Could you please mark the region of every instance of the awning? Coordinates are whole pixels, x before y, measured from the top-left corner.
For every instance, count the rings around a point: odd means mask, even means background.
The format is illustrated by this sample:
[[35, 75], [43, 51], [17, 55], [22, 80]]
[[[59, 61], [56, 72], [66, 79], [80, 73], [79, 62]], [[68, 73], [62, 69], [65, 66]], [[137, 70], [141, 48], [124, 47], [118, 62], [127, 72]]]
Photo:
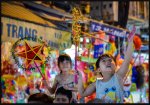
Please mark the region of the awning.
[[52, 16], [59, 17], [60, 18], [64, 17], [68, 18], [72, 18], [72, 15], [68, 13], [67, 12], [63, 13], [57, 10], [47, 7], [44, 6], [40, 4], [34, 3], [36, 2], [28, 1], [23, 1], [24, 5], [28, 8], [36, 11], [41, 11], [51, 15]]
[[25, 8], [25, 7], [18, 5], [14, 5], [16, 4], [10, 3], [2, 2], [2, 13], [1, 11], [2, 15], [3, 16], [10, 17], [20, 19], [25, 21], [32, 22], [47, 26], [56, 27], [55, 25], [48, 21], [47, 21], [33, 13], [31, 10]]
[[63, 21], [63, 18], [60, 18], [49, 15], [43, 12], [36, 11], [32, 10], [34, 13], [43, 18], [50, 20], [59, 21]]
[[[18, 39], [26, 37], [33, 37], [31, 38], [33, 39], [29, 40], [31, 45], [36, 45], [38, 42], [39, 41], [35, 39], [38, 38], [39, 38], [46, 42], [49, 46], [53, 49], [63, 50], [71, 46], [72, 42], [71, 41], [71, 34], [67, 29], [67, 31], [57, 27], [57, 26], [47, 19], [44, 18], [39, 16], [32, 11], [26, 8], [22, 5], [18, 5], [14, 3], [10, 2], [2, 2], [2, 13], [1, 22], [2, 28], [1, 26], [2, 32], [2, 36], [1, 34], [2, 40], [2, 42], [8, 42], [8, 41], [12, 43], [16, 42]], [[49, 16], [48, 18], [50, 18]]]

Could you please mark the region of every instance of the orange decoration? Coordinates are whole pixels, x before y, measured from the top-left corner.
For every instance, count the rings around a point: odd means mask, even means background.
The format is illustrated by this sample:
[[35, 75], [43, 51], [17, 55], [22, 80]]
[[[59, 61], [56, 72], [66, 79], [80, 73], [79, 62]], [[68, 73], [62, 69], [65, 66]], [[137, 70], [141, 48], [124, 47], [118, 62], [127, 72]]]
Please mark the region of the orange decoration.
[[[105, 39], [105, 32], [101, 30], [99, 30], [97, 34], [95, 36], [98, 38]], [[103, 41], [98, 39], [95, 39], [95, 41], [94, 45], [104, 44], [103, 43]]]
[[85, 98], [85, 103], [87, 103], [87, 102], [96, 98], [96, 92], [94, 92], [94, 93], [86, 97]]
[[135, 35], [133, 39], [134, 45], [136, 50], [140, 50], [142, 43], [142, 42], [139, 36]]

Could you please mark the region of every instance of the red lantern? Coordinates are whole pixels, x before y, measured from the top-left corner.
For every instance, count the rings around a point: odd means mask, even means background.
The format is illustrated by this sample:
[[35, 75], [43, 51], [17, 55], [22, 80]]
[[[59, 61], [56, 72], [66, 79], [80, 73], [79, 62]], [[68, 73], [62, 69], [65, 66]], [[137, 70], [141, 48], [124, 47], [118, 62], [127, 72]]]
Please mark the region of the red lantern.
[[135, 35], [133, 39], [134, 45], [136, 50], [140, 50], [142, 43], [142, 42], [139, 36]]

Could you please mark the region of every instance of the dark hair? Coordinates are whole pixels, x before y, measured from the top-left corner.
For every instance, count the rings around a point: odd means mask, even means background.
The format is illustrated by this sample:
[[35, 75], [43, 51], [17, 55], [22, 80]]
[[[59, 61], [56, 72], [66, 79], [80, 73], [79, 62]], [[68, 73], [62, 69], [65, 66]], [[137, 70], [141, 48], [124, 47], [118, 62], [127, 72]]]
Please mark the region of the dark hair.
[[[61, 54], [58, 58], [58, 66], [59, 68], [60, 62], [66, 61], [64, 60], [70, 61], [70, 64], [72, 64], [72, 61], [69, 55], [65, 54]], [[61, 72], [61, 71], [60, 70], [60, 72]]]
[[53, 103], [53, 98], [43, 93], [36, 93], [31, 95], [30, 95], [28, 99], [28, 103], [34, 101], [38, 103], [40, 102], [45, 103]]
[[144, 67], [142, 65], [138, 65], [136, 66], [137, 76], [137, 80], [136, 85], [138, 89], [142, 88], [144, 84]]
[[116, 60], [112, 55], [108, 54], [103, 54], [101, 55], [100, 55], [96, 62], [96, 69], [100, 68], [99, 67], [99, 64], [100, 60], [104, 57], [108, 57], [113, 59], [116, 64]]
[[97, 98], [90, 100], [86, 103], [103, 103], [105, 102], [101, 99]]
[[102, 99], [97, 98], [93, 99], [87, 102], [88, 103], [113, 103], [111, 100], [107, 99]]
[[55, 96], [60, 94], [63, 95], [67, 96], [69, 100], [70, 101], [72, 97], [72, 91], [71, 90], [67, 90], [62, 87], [58, 88], [56, 91]]

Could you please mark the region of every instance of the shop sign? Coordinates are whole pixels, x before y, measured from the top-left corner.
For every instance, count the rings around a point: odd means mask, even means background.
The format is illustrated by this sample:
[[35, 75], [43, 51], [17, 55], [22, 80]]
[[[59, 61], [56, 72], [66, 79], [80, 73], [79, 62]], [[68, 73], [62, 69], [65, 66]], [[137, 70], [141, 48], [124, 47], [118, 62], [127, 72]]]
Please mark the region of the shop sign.
[[39, 25], [27, 22], [22, 21], [9, 18], [3, 17], [2, 16], [1, 27], [1, 34], [2, 42], [6, 42], [8, 41], [13, 43], [17, 41], [18, 39], [26, 37], [32, 37], [28, 40], [30, 41], [32, 45], [34, 45], [39, 42], [38, 41], [37, 38], [39, 38], [48, 43], [49, 46], [54, 49], [63, 50], [67, 48], [70, 48], [72, 43], [71, 42], [71, 33], [69, 32], [56, 29]]
[[99, 32], [97, 31], [101, 30], [107, 33], [107, 34], [116, 36], [121, 37], [127, 37], [129, 34], [130, 33], [122, 29], [117, 28], [107, 25], [101, 23], [91, 22], [90, 23], [90, 27], [92, 32]]

